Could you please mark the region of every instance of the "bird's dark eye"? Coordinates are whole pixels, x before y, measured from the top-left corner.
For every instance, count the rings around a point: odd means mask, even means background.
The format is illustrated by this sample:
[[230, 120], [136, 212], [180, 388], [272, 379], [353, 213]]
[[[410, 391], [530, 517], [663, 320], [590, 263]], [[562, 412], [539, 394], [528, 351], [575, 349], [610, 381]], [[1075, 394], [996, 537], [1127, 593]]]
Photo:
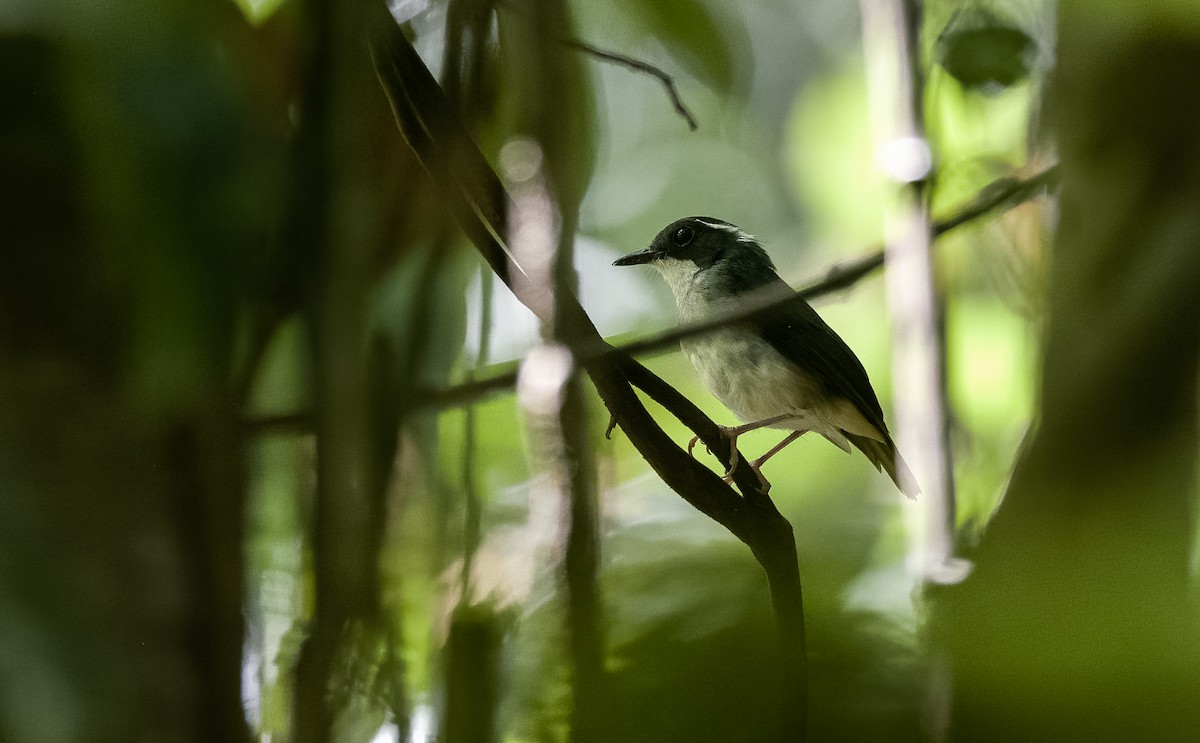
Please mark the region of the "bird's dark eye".
[[695, 236], [695, 230], [689, 226], [682, 226], [675, 231], [672, 236], [672, 240], [675, 245], [679, 247], [683, 247], [690, 243]]

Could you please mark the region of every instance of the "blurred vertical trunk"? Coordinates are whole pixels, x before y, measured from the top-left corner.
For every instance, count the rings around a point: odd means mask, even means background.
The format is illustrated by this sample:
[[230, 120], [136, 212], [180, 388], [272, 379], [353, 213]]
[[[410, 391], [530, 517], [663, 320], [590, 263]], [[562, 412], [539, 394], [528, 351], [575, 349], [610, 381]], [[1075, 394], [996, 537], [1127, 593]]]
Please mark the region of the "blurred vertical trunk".
[[[924, 69], [921, 58], [922, 2], [918, 0], [862, 0], [864, 47], [867, 58], [876, 157], [880, 166], [896, 187], [885, 213], [887, 299], [892, 324], [895, 413], [895, 437], [899, 449], [908, 460], [921, 490], [917, 503], [922, 517], [910, 539], [919, 557], [921, 580], [935, 583], [948, 579], [956, 516], [953, 469], [950, 457], [945, 374], [944, 307], [936, 279], [930, 220], [931, 187], [935, 179], [934, 158], [926, 135], [924, 111]], [[924, 717], [926, 731], [933, 741], [944, 741], [951, 702], [948, 683], [949, 668], [936, 637], [925, 638], [929, 657]]]
[[[494, 608], [486, 603], [475, 604], [472, 592], [473, 568], [482, 539], [483, 496], [477, 476], [477, 409], [472, 403], [465, 408], [462, 491], [463, 501], [463, 551], [458, 604], [453, 614], [443, 656], [445, 696], [442, 739], [447, 743], [490, 743], [498, 737], [496, 714], [500, 696], [501, 681], [500, 648], [504, 637]], [[492, 0], [448, 0], [441, 86], [448, 100], [454, 104], [467, 130], [475, 131], [480, 121], [486, 119], [494, 97], [492, 59], [487, 46], [494, 10]], [[480, 275], [481, 281], [478, 350], [470, 365], [478, 369], [487, 363], [492, 329], [492, 273], [485, 268]]]
[[[578, 55], [564, 43], [574, 35], [569, 10], [563, 0], [529, 0], [518, 4], [500, 30], [514, 51], [512, 73], [521, 83], [522, 104], [517, 132], [538, 142], [538, 165], [544, 165], [533, 180], [545, 183], [514, 183], [513, 234], [533, 228], [539, 215], [518, 213], [523, 200], [535, 208], [536, 189], [543, 189], [548, 221], [543, 235], [528, 235], [547, 240], [548, 264], [537, 267], [540, 286], [532, 286], [534, 308], [546, 301], [539, 316], [547, 342], [571, 346], [588, 332], [581, 324], [574, 298], [579, 288], [574, 265], [574, 246], [579, 206], [588, 181], [591, 135], [591, 88]], [[567, 518], [562, 572], [567, 596], [569, 645], [573, 674], [573, 703], [571, 715], [571, 740], [578, 743], [602, 740], [604, 635], [600, 613], [599, 574], [599, 528], [594, 445], [579, 372], [572, 360], [569, 376], [564, 380], [556, 416], [559, 485]], [[515, 251], [530, 247], [513, 244]]]
[[[312, 350], [312, 396], [316, 441], [316, 489], [310, 534], [313, 556], [314, 600], [310, 628], [297, 661], [291, 732], [296, 743], [324, 743], [335, 738], [340, 713], [356, 693], [353, 673], [338, 672], [351, 650], [348, 639], [357, 636], [367, 648], [391, 641], [381, 615], [380, 550], [386, 518], [385, 497], [398, 444], [398, 426], [431, 331], [428, 310], [433, 281], [424, 282], [406, 307], [412, 318], [391, 319], [407, 331], [405, 348], [394, 348], [381, 336], [371, 335], [370, 300], [379, 277], [401, 249], [401, 235], [414, 242], [435, 216], [418, 218], [428, 207], [419, 181], [403, 170], [410, 164], [391, 135], [392, 121], [376, 80], [366, 43], [376, 24], [392, 22], [379, 3], [311, 0], [303, 5], [308, 47], [300, 110], [300, 125], [294, 143], [288, 212], [281, 239], [282, 259], [289, 265], [299, 264], [303, 313]], [[440, 266], [443, 256], [435, 255], [428, 264], [432, 273]], [[402, 721], [404, 710], [393, 710], [396, 721]]]
[[892, 323], [896, 442], [912, 468], [922, 492], [917, 502], [925, 517], [914, 540], [921, 556], [922, 579], [936, 581], [943, 578], [952, 549], [955, 512], [952, 467], [949, 457], [941, 300], [936, 281], [929, 210], [934, 164], [924, 125], [924, 83], [920, 44], [922, 4], [916, 0], [862, 0], [864, 48], [867, 60], [875, 156], [879, 166], [894, 186], [885, 214], [887, 296]]
[[1066, 0], [1060, 10], [1059, 66], [1052, 91], [1062, 162], [1061, 218], [1053, 257], [1041, 387], [1041, 420], [975, 556], [975, 573], [938, 597], [934, 624], [951, 647], [955, 665], [954, 738], [965, 741], [1006, 740], [1200, 740], [1200, 662], [1189, 559], [1194, 547], [1200, 294], [1200, 99], [1190, 93], [1200, 61], [1200, 33], [1190, 1], [1145, 5]]
[[[236, 151], [248, 131], [237, 127], [231, 82], [193, 42], [196, 29], [213, 31], [237, 15], [180, 7], [124, 26], [133, 10], [116, 3], [84, 40], [63, 29], [0, 39], [0, 222], [4, 235], [0, 258], [0, 594], [0, 737], [4, 741], [237, 741], [250, 739], [241, 705], [243, 480], [236, 405], [227, 381], [238, 285], [253, 236], [202, 216], [223, 210], [222, 191], [237, 174]], [[196, 108], [204, 109], [210, 129], [196, 127]], [[97, 84], [119, 80], [123, 96]]]

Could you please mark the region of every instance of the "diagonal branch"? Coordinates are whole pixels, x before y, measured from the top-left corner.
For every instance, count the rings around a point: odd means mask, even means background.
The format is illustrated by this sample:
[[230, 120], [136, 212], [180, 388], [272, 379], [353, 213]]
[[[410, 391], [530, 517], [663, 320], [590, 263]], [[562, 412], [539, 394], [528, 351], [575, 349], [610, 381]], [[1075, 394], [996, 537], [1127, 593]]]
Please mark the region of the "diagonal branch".
[[[508, 199], [499, 180], [455, 114], [432, 75], [413, 47], [390, 19], [378, 24], [379, 37], [373, 40], [371, 49], [377, 74], [396, 116], [397, 124], [408, 144], [432, 178], [434, 187], [443, 193], [457, 221], [500, 279], [511, 286], [510, 255], [499, 235], [505, 233], [505, 204]], [[619, 423], [628, 411], [628, 403], [609, 379], [624, 378], [612, 352], [574, 296], [559, 298], [572, 323], [576, 323], [586, 344], [605, 350], [587, 360], [577, 359], [589, 372], [610, 366], [617, 376], [600, 375], [604, 384], [595, 381], [602, 398], [620, 408]], [[701, 441], [715, 451], [724, 449], [725, 436], [702, 437]], [[727, 497], [738, 497], [723, 485]], [[714, 474], [696, 462], [705, 474]], [[626, 381], [623, 387], [633, 395]], [[743, 531], [734, 525], [730, 531]], [[655, 449], [654, 441], [646, 444]]]
[[[877, 249], [849, 262], [836, 265], [829, 269], [823, 278], [797, 291], [797, 296], [781, 299], [747, 300], [739, 311], [706, 322], [670, 329], [620, 346], [619, 351], [633, 355], [668, 347], [682, 340], [699, 335], [721, 327], [760, 318], [777, 312], [798, 298], [806, 301], [849, 288], [884, 265], [884, 250]], [[1001, 208], [1010, 208], [1026, 201], [1042, 191], [1055, 185], [1058, 178], [1058, 166], [1054, 165], [1026, 179], [1004, 178], [993, 182], [983, 189], [967, 204], [947, 219], [936, 222], [931, 229], [933, 236], [937, 237]]]
[[[748, 300], [739, 311], [702, 323], [673, 328], [615, 347], [606, 342], [574, 349], [578, 362], [585, 365], [601, 357], [615, 354], [633, 356], [672, 346], [682, 340], [728, 325], [747, 321], [775, 313], [796, 299], [789, 297], [784, 299], [771, 298], [756, 302]], [[1055, 186], [1058, 180], [1059, 168], [1053, 165], [1028, 178], [1006, 177], [995, 181], [979, 191], [973, 199], [950, 216], [932, 224], [932, 235], [938, 237], [996, 211], [1014, 207]], [[797, 296], [807, 301], [849, 288], [881, 268], [884, 263], [883, 249], [876, 249], [854, 260], [831, 267], [822, 278], [797, 291]], [[427, 405], [434, 407], [450, 407], [464, 404], [491, 393], [511, 388], [515, 383], [515, 370], [441, 390], [431, 390], [423, 397]]]
[[[749, 547], [767, 576], [778, 629], [780, 676], [781, 732], [788, 739], [805, 740], [807, 713], [807, 685], [804, 617], [795, 543], [790, 524], [767, 497], [758, 494], [758, 480], [746, 466], [735, 470], [734, 479], [745, 497], [739, 497], [720, 477], [685, 452], [659, 427], [631, 388], [627, 374], [634, 374], [673, 415], [693, 420], [701, 440], [728, 466], [733, 449], [713, 422], [660, 379], [625, 354], [603, 353], [583, 365], [606, 406], [638, 451], [671, 489], [700, 511], [722, 525]], [[462, 228], [501, 279], [510, 284], [506, 249], [498, 237], [505, 203], [503, 187], [455, 115], [433, 77], [397, 26], [388, 18], [379, 22], [370, 44], [378, 78], [392, 106], [401, 133], [442, 194]], [[588, 344], [607, 346], [574, 295], [566, 293], [558, 297], [559, 315]], [[475, 167], [467, 173], [457, 168]]]
[[[1058, 184], [1059, 166], [1053, 165], [1028, 178], [1002, 178], [986, 186], [967, 204], [950, 216], [932, 224], [932, 234], [937, 237], [994, 212], [1015, 207]], [[587, 365], [604, 356], [639, 355], [672, 346], [682, 340], [727, 325], [746, 321], [773, 313], [794, 300], [773, 299], [759, 303], [748, 302], [740, 311], [703, 323], [668, 329], [615, 347], [606, 342], [573, 349], [579, 364]], [[466, 405], [497, 392], [511, 390], [515, 385], [516, 371], [514, 366], [504, 371], [446, 388], [421, 391], [418, 406], [441, 409]], [[850, 288], [883, 266], [884, 258], [882, 249], [876, 249], [856, 259], [832, 266], [822, 278], [798, 290], [797, 295], [807, 301]], [[257, 418], [249, 423], [256, 429], [305, 428], [307, 419], [301, 413]]]

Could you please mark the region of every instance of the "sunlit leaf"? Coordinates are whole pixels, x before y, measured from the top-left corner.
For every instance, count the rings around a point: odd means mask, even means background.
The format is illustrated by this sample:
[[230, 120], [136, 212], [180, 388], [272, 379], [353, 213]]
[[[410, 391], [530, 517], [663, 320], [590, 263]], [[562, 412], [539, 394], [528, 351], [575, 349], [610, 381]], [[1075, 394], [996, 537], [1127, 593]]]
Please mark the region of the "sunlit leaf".
[[855, 64], [843, 72], [812, 82], [795, 101], [788, 126], [787, 157], [788, 174], [801, 199], [812, 212], [814, 232], [820, 237], [856, 246], [878, 242], [882, 237], [885, 185], [874, 161], [870, 136], [865, 72]]
[[256, 26], [266, 21], [283, 5], [286, 0], [233, 0], [250, 23]]

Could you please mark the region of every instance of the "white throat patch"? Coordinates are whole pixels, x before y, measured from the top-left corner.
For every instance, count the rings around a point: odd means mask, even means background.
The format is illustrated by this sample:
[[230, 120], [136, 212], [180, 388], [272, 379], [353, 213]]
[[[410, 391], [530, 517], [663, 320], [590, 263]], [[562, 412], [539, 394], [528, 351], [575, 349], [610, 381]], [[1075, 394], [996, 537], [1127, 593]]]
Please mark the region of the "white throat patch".
[[692, 261], [669, 257], [665, 257], [654, 260], [649, 264], [660, 274], [671, 289], [678, 304], [686, 296], [692, 285], [693, 279], [699, 268]]

